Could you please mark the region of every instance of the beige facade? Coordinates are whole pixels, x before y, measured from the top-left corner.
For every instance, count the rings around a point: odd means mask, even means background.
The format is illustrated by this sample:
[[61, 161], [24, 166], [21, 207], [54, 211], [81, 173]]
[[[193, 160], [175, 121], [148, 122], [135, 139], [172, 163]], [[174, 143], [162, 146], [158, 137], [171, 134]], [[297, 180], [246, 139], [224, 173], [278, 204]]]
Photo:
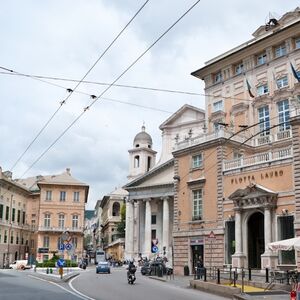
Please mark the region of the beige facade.
[[111, 258], [115, 260], [122, 261], [124, 260], [125, 234], [118, 232], [118, 225], [121, 221], [121, 209], [124, 204], [125, 206], [125, 200], [128, 194], [128, 192], [121, 188], [120, 188], [103, 197], [100, 203], [100, 207], [102, 210], [101, 218], [102, 222], [101, 226], [102, 228], [102, 248], [105, 250], [107, 258]]
[[[35, 257], [39, 262], [49, 259], [56, 253], [75, 260], [82, 255], [83, 249], [83, 233], [85, 204], [87, 200], [89, 186], [78, 181], [72, 177], [69, 168], [63, 173], [58, 175], [44, 176], [38, 176], [20, 180], [12, 180], [10, 172], [0, 172], [1, 176], [0, 225], [1, 234], [0, 245], [0, 259], [3, 267], [8, 257], [10, 262], [16, 259], [26, 259], [30, 256], [32, 263]], [[69, 251], [59, 252], [59, 243], [70, 244], [72, 249]], [[60, 238], [64, 232], [67, 233], [67, 239], [63, 242]]]
[[300, 157], [296, 156], [298, 147], [299, 127], [298, 119], [300, 94], [300, 84], [293, 73], [291, 64], [298, 73], [300, 69], [300, 27], [299, 8], [294, 11], [286, 14], [276, 24], [271, 22], [269, 27], [261, 26], [254, 34], [253, 39], [211, 60], [202, 68], [192, 73], [195, 77], [204, 80], [206, 96], [206, 114], [207, 133], [178, 143], [174, 153], [175, 163], [174, 232], [174, 268], [176, 273], [183, 273], [183, 266], [188, 265], [192, 270], [199, 255], [203, 256], [206, 267], [229, 265], [236, 267], [271, 268], [288, 264], [292, 269], [298, 263], [294, 253], [272, 253], [266, 245], [273, 241], [289, 238], [299, 234], [297, 203], [298, 199], [296, 183], [299, 176], [298, 163]]

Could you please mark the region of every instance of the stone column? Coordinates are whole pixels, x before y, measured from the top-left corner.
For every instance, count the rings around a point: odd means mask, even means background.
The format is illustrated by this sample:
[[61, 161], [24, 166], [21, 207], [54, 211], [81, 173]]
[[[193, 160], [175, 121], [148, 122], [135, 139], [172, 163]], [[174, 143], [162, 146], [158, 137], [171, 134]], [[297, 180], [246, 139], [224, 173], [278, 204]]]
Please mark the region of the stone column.
[[163, 247], [165, 247], [166, 251], [166, 257], [168, 257], [169, 251], [169, 221], [170, 223], [169, 216], [169, 206], [168, 197], [164, 197], [166, 198], [163, 198]]
[[242, 243], [242, 213], [240, 209], [236, 209], [235, 212], [235, 253], [236, 254], [232, 255], [232, 266], [235, 267], [240, 268], [244, 267], [245, 259], [245, 255], [243, 254]]
[[148, 258], [150, 257], [151, 249], [151, 203], [151, 199], [146, 199], [145, 208], [145, 249], [145, 254]]
[[133, 227], [133, 203], [131, 200], [127, 200], [126, 205], [126, 221], [125, 240], [125, 259], [132, 259], [133, 251]]
[[264, 210], [264, 234], [265, 246], [265, 250], [264, 254], [261, 255], [261, 265], [262, 269], [269, 268], [275, 268], [278, 262], [278, 255], [274, 254], [271, 250], [268, 249], [268, 243], [272, 243], [272, 235], [271, 208], [270, 206], [266, 206]]

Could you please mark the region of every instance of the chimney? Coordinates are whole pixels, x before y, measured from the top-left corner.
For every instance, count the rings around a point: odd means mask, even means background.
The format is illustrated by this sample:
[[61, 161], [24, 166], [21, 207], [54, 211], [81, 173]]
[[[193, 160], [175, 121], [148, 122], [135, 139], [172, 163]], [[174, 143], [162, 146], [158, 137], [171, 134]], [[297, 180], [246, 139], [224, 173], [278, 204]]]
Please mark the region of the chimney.
[[71, 175], [70, 170], [70, 168], [66, 168], [66, 172], [70, 175]]

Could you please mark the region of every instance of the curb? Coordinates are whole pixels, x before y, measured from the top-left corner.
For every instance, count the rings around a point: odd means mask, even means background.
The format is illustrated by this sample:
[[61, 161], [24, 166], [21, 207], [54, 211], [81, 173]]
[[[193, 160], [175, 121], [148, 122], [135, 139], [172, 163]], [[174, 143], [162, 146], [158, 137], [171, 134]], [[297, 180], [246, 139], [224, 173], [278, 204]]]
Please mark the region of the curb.
[[165, 282], [167, 281], [165, 278], [153, 276], [148, 276], [148, 278], [160, 281]]
[[61, 280], [60, 276], [52, 275], [43, 274], [39, 273], [40, 274], [34, 273], [35, 274], [30, 274], [32, 277], [41, 278], [45, 280], [46, 280], [57, 283], [63, 282], [67, 282], [71, 279], [79, 275], [81, 273], [77, 272], [72, 272], [72, 273], [64, 275], [62, 279]]

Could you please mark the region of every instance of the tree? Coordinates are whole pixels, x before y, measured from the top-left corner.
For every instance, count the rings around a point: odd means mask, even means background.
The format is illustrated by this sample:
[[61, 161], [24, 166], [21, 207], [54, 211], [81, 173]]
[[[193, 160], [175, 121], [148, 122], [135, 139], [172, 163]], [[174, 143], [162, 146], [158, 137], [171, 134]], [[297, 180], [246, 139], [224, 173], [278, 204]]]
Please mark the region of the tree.
[[117, 227], [117, 231], [120, 236], [121, 237], [125, 237], [125, 229], [126, 221], [125, 223], [126, 217], [126, 205], [124, 204], [122, 204], [120, 212], [121, 217], [121, 221], [118, 223]]

